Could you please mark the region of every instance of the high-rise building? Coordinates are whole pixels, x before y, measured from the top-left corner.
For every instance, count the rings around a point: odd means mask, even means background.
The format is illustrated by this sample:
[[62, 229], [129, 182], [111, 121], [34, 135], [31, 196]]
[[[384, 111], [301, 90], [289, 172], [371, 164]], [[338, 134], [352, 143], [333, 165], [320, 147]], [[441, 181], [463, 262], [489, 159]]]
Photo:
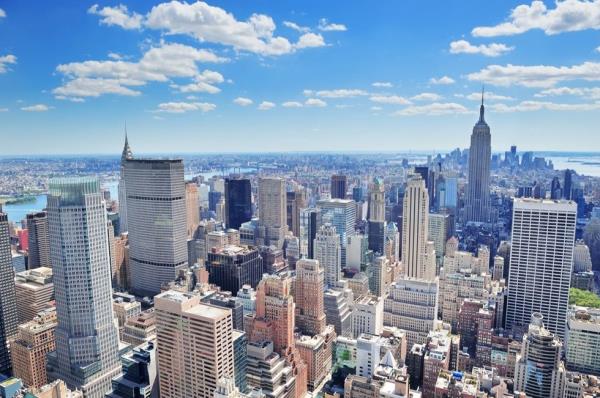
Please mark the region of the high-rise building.
[[287, 221], [286, 194], [285, 179], [274, 177], [261, 177], [259, 180], [259, 186], [258, 190], [259, 194], [258, 202], [259, 210], [259, 235], [264, 238], [264, 244], [267, 246], [275, 245], [278, 249], [282, 247], [284, 238], [287, 232]]
[[17, 311], [19, 319], [19, 323], [24, 323], [33, 320], [38, 313], [48, 307], [50, 301], [54, 300], [54, 285], [52, 281], [52, 269], [45, 267], [39, 267], [34, 269], [17, 273], [15, 279], [15, 287], [17, 302]]
[[446, 242], [450, 238], [452, 230], [451, 216], [446, 213], [429, 213], [428, 234], [428, 240], [433, 241], [434, 243], [436, 258], [438, 264], [442, 264]]
[[125, 176], [127, 191], [127, 213], [129, 237], [129, 264], [131, 271], [132, 290], [137, 294], [143, 296], [152, 296], [160, 292], [162, 284], [174, 280], [178, 270], [188, 265], [187, 240], [184, 168], [182, 160], [150, 159], [130, 159], [125, 161]]
[[380, 178], [375, 178], [369, 186], [369, 211], [368, 220], [381, 222], [385, 221], [385, 190], [383, 180]]
[[227, 178], [225, 181], [224, 191], [225, 189], [225, 222], [226, 228], [230, 228], [239, 229], [242, 224], [251, 220], [252, 218], [252, 205], [251, 201], [252, 195], [251, 184], [249, 179], [237, 179]]
[[490, 203], [490, 174], [491, 152], [491, 137], [490, 128], [484, 118], [484, 114], [483, 93], [480, 109], [480, 116], [479, 120], [475, 125], [472, 132], [469, 153], [468, 182], [466, 190], [464, 216], [464, 221], [483, 222], [490, 222], [492, 213]]
[[384, 304], [384, 300], [380, 297], [369, 295], [365, 295], [365, 296], [358, 298], [354, 304], [354, 307], [352, 313], [352, 334], [355, 339], [363, 333], [374, 335], [379, 335], [383, 329], [384, 313], [383, 315]]
[[245, 332], [238, 330], [234, 327], [233, 334], [234, 367], [234, 372], [235, 386], [241, 391], [247, 391], [247, 349], [248, 341]]
[[196, 183], [190, 182], [186, 182], [185, 187], [186, 218], [187, 232], [188, 239], [192, 238], [199, 224], [199, 200], [198, 187]]
[[122, 333], [122, 341], [130, 344], [133, 346], [138, 346], [150, 342], [156, 342], [156, 318], [154, 309], [150, 309], [126, 320]]
[[133, 159], [133, 154], [131, 149], [128, 143], [127, 133], [125, 133], [125, 140], [121, 158], [119, 182], [118, 187], [119, 218], [119, 233], [123, 233], [128, 231], [127, 202], [126, 178], [125, 177], [126, 170], [125, 169], [127, 160]]
[[325, 271], [325, 282], [327, 286], [333, 286], [342, 278], [341, 267], [341, 248], [339, 235], [337, 234], [334, 226], [330, 224], [324, 224], [319, 229], [314, 240], [314, 257]]
[[208, 254], [208, 259], [206, 264], [206, 268], [209, 274], [209, 282], [217, 285], [223, 290], [228, 291], [235, 295], [246, 284], [252, 287], [256, 287], [264, 272], [263, 261], [257, 249], [244, 246], [229, 245], [227, 244], [221, 248], [213, 249]]
[[331, 175], [331, 184], [330, 191], [331, 195], [330, 195], [332, 199], [346, 199], [347, 183], [347, 176], [337, 174], [339, 175]]
[[356, 205], [354, 201], [345, 199], [331, 199], [329, 200], [320, 200], [317, 202], [317, 206], [321, 211], [321, 223], [331, 223], [336, 229], [336, 233], [340, 236], [342, 269], [346, 267], [346, 250], [348, 237], [355, 234], [356, 210]]
[[20, 378], [28, 387], [38, 388], [48, 383], [46, 368], [46, 355], [55, 350], [55, 330], [57, 323], [56, 310], [52, 308], [39, 313], [34, 319], [20, 325], [19, 324], [17, 336], [11, 342], [11, 352], [14, 376]]
[[14, 279], [14, 271], [12, 261], [8, 218], [6, 214], [0, 212], [0, 311], [0, 374], [10, 374], [11, 365], [8, 341], [17, 331], [18, 319]]
[[293, 236], [298, 237], [300, 236], [300, 211], [306, 207], [306, 195], [304, 189], [297, 189], [296, 191], [286, 192], [286, 221], [288, 230], [292, 232]]
[[572, 198], [573, 184], [573, 171], [569, 169], [566, 169], [564, 173], [564, 179], [563, 198], [567, 200], [571, 200]]
[[29, 250], [28, 253], [28, 268], [30, 269], [40, 267], [51, 267], [49, 249], [48, 221], [46, 212], [44, 211], [27, 214], [26, 218]]
[[369, 279], [369, 291], [375, 296], [380, 297], [384, 297], [387, 289], [388, 281], [388, 268], [390, 265], [389, 260], [384, 256], [380, 256], [373, 259], [368, 266], [367, 272]]
[[161, 397], [170, 398], [186, 398], [190, 397], [211, 398], [220, 378], [234, 375], [233, 329], [230, 310], [200, 303], [200, 296], [172, 291], [168, 291], [155, 296], [155, 307], [157, 319], [158, 375]]
[[409, 180], [406, 187], [403, 203], [402, 249], [402, 260], [406, 275], [409, 277], [422, 279], [433, 280], [436, 274], [435, 255], [435, 250], [432, 243], [428, 242], [429, 214], [429, 200], [428, 193], [423, 180], [417, 177]]
[[506, 313], [506, 325], [507, 329], [525, 327], [533, 312], [539, 312], [544, 316], [546, 328], [564, 339], [575, 237], [577, 208], [575, 202], [528, 199], [514, 199], [512, 229], [512, 241], [510, 253], [510, 269], [508, 289], [508, 301]]
[[300, 253], [305, 257], [310, 258], [314, 258], [314, 242], [318, 229], [321, 224], [321, 212], [319, 208], [308, 208], [302, 210], [300, 214]]
[[123, 373], [112, 379], [112, 390], [107, 394], [105, 398], [159, 398], [157, 375], [156, 352], [155, 343], [150, 342], [136, 347], [121, 356], [121, 361], [123, 364]]
[[523, 342], [520, 355], [517, 355], [515, 370], [515, 391], [519, 391], [532, 398], [561, 398], [563, 390], [563, 379], [565, 370], [561, 360], [562, 344], [560, 340], [544, 326], [542, 313], [532, 313], [527, 333], [523, 337]]
[[567, 369], [593, 375], [600, 376], [600, 309], [580, 307], [572, 307], [569, 312], [568, 316], [565, 342]]
[[48, 198], [48, 214], [50, 238], [50, 248], [58, 323], [56, 330], [56, 352], [48, 356], [48, 366], [53, 378], [61, 378], [72, 388], [81, 389], [86, 397], [101, 398], [110, 389], [112, 377], [120, 372], [118, 353], [118, 331], [113, 321], [111, 274], [107, 235], [107, 216], [99, 182], [95, 177], [51, 179]]
[[287, 363], [286, 358], [273, 350], [273, 341], [248, 342], [247, 355], [247, 374], [248, 386], [261, 389], [264, 394], [270, 398], [294, 398], [295, 395], [297, 379], [291, 364]]
[[353, 298], [352, 291], [348, 288], [332, 288], [334, 289], [329, 289], [324, 292], [324, 306], [326, 317], [326, 321], [328, 325], [333, 325], [338, 336], [351, 337], [352, 335], [352, 308]]
[[296, 278], [294, 286], [294, 295], [296, 306], [296, 325], [301, 332], [306, 335], [313, 336], [323, 332], [326, 324], [326, 318], [324, 310], [324, 285], [325, 274], [318, 260], [302, 259], [296, 263]]

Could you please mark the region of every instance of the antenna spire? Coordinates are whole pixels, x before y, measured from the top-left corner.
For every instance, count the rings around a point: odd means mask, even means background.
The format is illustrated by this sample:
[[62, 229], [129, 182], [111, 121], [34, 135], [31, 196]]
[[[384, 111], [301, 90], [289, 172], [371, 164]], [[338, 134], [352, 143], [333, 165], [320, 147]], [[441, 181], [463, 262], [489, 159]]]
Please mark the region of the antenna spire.
[[484, 122], [484, 110], [485, 112], [484, 105], [484, 87], [482, 84], [482, 93], [481, 100], [480, 113], [480, 117], [479, 121], [482, 122]]

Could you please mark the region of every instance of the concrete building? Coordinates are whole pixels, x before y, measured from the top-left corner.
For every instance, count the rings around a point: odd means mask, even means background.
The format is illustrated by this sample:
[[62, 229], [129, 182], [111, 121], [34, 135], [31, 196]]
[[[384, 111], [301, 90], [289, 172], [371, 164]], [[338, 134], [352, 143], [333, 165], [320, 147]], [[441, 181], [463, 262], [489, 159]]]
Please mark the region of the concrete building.
[[131, 159], [125, 161], [125, 175], [127, 190], [127, 214], [130, 248], [129, 252], [132, 281], [132, 289], [136, 294], [152, 296], [159, 293], [162, 284], [175, 279], [178, 270], [187, 266], [188, 257], [186, 240], [187, 232], [184, 173], [183, 160], [143, 159]]
[[131, 285], [131, 274], [129, 264], [129, 245], [128, 234], [122, 234], [114, 239], [114, 261], [112, 271], [112, 275], [113, 287], [118, 290], [127, 290]]
[[285, 180], [277, 177], [260, 177], [258, 185], [259, 229], [259, 235], [264, 238], [264, 245], [269, 246], [273, 245], [280, 249], [283, 245], [284, 238], [287, 232], [287, 224], [286, 193]]
[[221, 248], [213, 248], [208, 254], [208, 259], [206, 264], [206, 268], [209, 274], [209, 282], [218, 286], [224, 291], [228, 291], [235, 295], [241, 289], [243, 285], [248, 285], [256, 287], [264, 272], [263, 261], [257, 249], [252, 248], [245, 246], [236, 246], [227, 244]]
[[384, 300], [380, 297], [368, 295], [360, 297], [355, 301], [352, 313], [352, 335], [356, 338], [364, 333], [374, 335], [379, 335], [383, 329], [384, 316], [383, 312], [384, 306]]
[[439, 373], [451, 369], [452, 343], [452, 337], [447, 330], [440, 330], [428, 333], [425, 346], [426, 349], [423, 358], [423, 368], [422, 391], [424, 398], [435, 397], [435, 389]]
[[30, 270], [17, 273], [15, 279], [15, 286], [17, 310], [20, 324], [33, 320], [36, 315], [41, 311], [47, 308], [50, 301], [54, 300], [54, 285], [52, 281], [52, 269], [45, 267], [40, 267]]
[[325, 284], [328, 286], [334, 286], [342, 278], [341, 255], [341, 247], [339, 234], [337, 234], [334, 226], [328, 223], [326, 223], [319, 228], [314, 240], [314, 258], [324, 270], [325, 276]]
[[320, 200], [317, 202], [317, 206], [321, 211], [321, 223], [330, 223], [335, 227], [336, 233], [340, 236], [341, 252], [341, 262], [342, 268], [346, 268], [346, 253], [348, 237], [355, 234], [356, 210], [355, 201], [344, 199], [331, 199], [327, 200]]
[[83, 177], [51, 180], [48, 198], [48, 210], [51, 262], [52, 263], [58, 325], [56, 329], [56, 352], [48, 354], [48, 367], [51, 378], [64, 380], [71, 389], [79, 388], [88, 398], [102, 398], [110, 388], [112, 378], [120, 372], [118, 353], [118, 331], [113, 320], [111, 274], [106, 225], [107, 219], [104, 200], [100, 191], [100, 183], [96, 178]]
[[600, 309], [587, 308], [583, 307], [571, 307], [568, 316], [565, 339], [566, 365], [569, 370], [600, 376]]
[[250, 314], [254, 314], [256, 311], [256, 291], [250, 285], [244, 284], [237, 293], [236, 300], [242, 304], [243, 308], [243, 313], [245, 317]]
[[451, 237], [452, 229], [451, 216], [447, 213], [429, 213], [428, 240], [433, 241], [436, 254], [436, 259], [438, 266], [442, 265], [445, 252], [446, 241]]
[[307, 371], [307, 386], [309, 391], [319, 391], [330, 374], [332, 367], [332, 354], [333, 346], [336, 335], [332, 326], [328, 325], [326, 329], [322, 333], [312, 336], [301, 336], [296, 339], [296, 346], [300, 357], [306, 365]]
[[230, 310], [200, 303], [200, 296], [168, 291], [155, 296], [155, 308], [157, 320], [158, 374], [160, 389], [160, 396], [165, 398], [174, 397], [185, 398], [189, 397], [210, 398], [217, 386], [217, 382], [221, 377], [234, 375], [233, 331]]
[[106, 398], [159, 398], [159, 389], [157, 377], [157, 371], [156, 350], [155, 343], [149, 342], [134, 348], [121, 356], [123, 373], [112, 379], [112, 390], [106, 394]]
[[336, 334], [339, 336], [344, 336], [348, 337], [352, 336], [352, 314], [353, 296], [352, 291], [348, 288], [333, 288], [325, 291], [324, 296], [324, 306], [326, 318], [326, 324], [334, 326]]
[[196, 183], [190, 182], [185, 182], [185, 194], [186, 216], [187, 237], [189, 239], [193, 237], [197, 228], [199, 224], [200, 213], [199, 204], [199, 198], [198, 187]]
[[141, 312], [141, 303], [135, 300], [134, 296], [127, 294], [115, 294], [113, 297], [113, 312], [118, 322], [120, 339], [122, 339], [122, 334], [123, 328], [127, 321], [131, 318], [137, 317]]
[[154, 309], [149, 309], [133, 317], [128, 318], [124, 324], [121, 336], [122, 341], [135, 346], [143, 345], [143, 344], [156, 341], [156, 318]]
[[573, 252], [573, 273], [583, 272], [587, 272], [592, 270], [592, 262], [589, 247], [582, 241], [576, 241]]
[[248, 385], [256, 389], [261, 389], [263, 394], [269, 398], [295, 398], [296, 384], [296, 376], [292, 367], [288, 362], [273, 349], [273, 342], [269, 341], [253, 342], [248, 343], [247, 354], [247, 377]]
[[508, 288], [508, 301], [506, 315], [506, 329], [526, 327], [533, 312], [540, 312], [544, 317], [544, 322], [547, 329], [562, 338], [564, 337], [567, 314], [569, 291], [573, 261], [573, 252], [575, 237], [577, 207], [575, 202], [528, 199], [514, 199], [512, 230], [512, 241], [510, 255], [510, 270]]
[[28, 265], [29, 269], [40, 267], [51, 267], [50, 259], [48, 225], [47, 213], [44, 211], [27, 214], [26, 218], [28, 239]]
[[324, 310], [324, 271], [317, 260], [302, 259], [297, 262], [296, 277], [294, 284], [294, 297], [296, 305], [296, 325], [302, 334], [313, 336], [323, 332], [326, 324], [326, 318]]
[[385, 222], [385, 191], [383, 179], [379, 178], [374, 178], [372, 182], [369, 185], [369, 208], [368, 221], [377, 222]]
[[388, 270], [390, 267], [390, 263], [386, 256], [381, 256], [372, 260], [372, 262], [368, 265], [367, 270], [367, 274], [369, 278], [369, 289], [371, 293], [375, 296], [380, 297], [384, 297], [387, 290], [388, 284]]

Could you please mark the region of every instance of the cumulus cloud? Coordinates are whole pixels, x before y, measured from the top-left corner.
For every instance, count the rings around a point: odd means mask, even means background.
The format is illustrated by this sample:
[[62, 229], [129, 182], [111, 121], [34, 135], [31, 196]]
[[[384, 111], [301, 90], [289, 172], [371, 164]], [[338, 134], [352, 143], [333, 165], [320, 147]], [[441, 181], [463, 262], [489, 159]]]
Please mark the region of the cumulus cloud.
[[53, 107], [50, 107], [44, 104], [37, 104], [35, 105], [34, 105], [22, 107], [21, 108], [22, 111], [33, 112], [45, 112], [51, 109]]
[[106, 7], [100, 8], [97, 4], [93, 4], [88, 10], [89, 15], [90, 14], [101, 16], [100, 23], [109, 26], [115, 25], [125, 29], [141, 29], [143, 16], [134, 12], [130, 13], [126, 5], [120, 4], [114, 7]]
[[496, 57], [504, 54], [513, 50], [515, 47], [510, 47], [504, 44], [497, 43], [474, 45], [469, 42], [465, 40], [458, 40], [450, 43], [450, 53], [455, 54], [465, 53], [466, 54], [481, 54], [485, 56], [492, 57]]
[[323, 107], [327, 106], [327, 103], [324, 101], [320, 99], [314, 98], [310, 98], [306, 100], [304, 104], [308, 107]]
[[600, 29], [600, 0], [567, 0], [554, 2], [555, 8], [549, 9], [542, 1], [533, 1], [530, 5], [524, 4], [520, 5], [512, 10], [506, 22], [501, 23], [497, 25], [476, 27], [472, 31], [472, 35], [478, 37], [486, 37], [505, 36], [521, 34], [530, 30], [537, 29], [544, 31], [548, 36], [564, 32], [577, 31], [592, 29], [596, 30]]
[[373, 87], [382, 88], [389, 88], [393, 87], [392, 83], [388, 82], [375, 82], [371, 84]]
[[[492, 92], [487, 92], [487, 90], [484, 94], [485, 100], [513, 100], [515, 99], [509, 96], [499, 95]], [[475, 92], [462, 97], [474, 101], [481, 101], [481, 92]]]
[[17, 57], [11, 54], [9, 54], [4, 56], [0, 56], [0, 74], [6, 73], [9, 70], [8, 65], [11, 64], [16, 64], [17, 60]]
[[283, 103], [282, 102], [282, 106], [288, 108], [299, 108], [303, 106], [304, 105], [300, 102], [294, 101], [288, 101]]
[[324, 31], [346, 31], [347, 29], [345, 25], [336, 23], [330, 23], [327, 19], [323, 18], [319, 20], [319, 24], [318, 26], [319, 30]]
[[420, 101], [437, 101], [441, 99], [442, 97], [441, 95], [434, 93], [425, 92], [419, 94], [412, 97], [411, 96], [411, 100]]
[[431, 78], [429, 81], [430, 84], [441, 85], [447, 85], [455, 83], [455, 80], [450, 77], [446, 76], [442, 76], [441, 78]]
[[301, 26], [296, 23], [289, 21], [283, 21], [283, 25], [291, 29], [295, 30], [299, 32], [304, 33], [310, 32], [310, 28]]
[[160, 103], [157, 108], [156, 112], [177, 113], [183, 113], [193, 111], [202, 111], [203, 113], [207, 112], [212, 111], [216, 109], [216, 105], [211, 103], [197, 102], [167, 102], [165, 103]]
[[316, 96], [324, 98], [350, 98], [360, 96], [369, 95], [366, 91], [358, 89], [335, 89], [331, 90], [320, 90], [316, 91], [312, 90], [304, 90], [303, 92], [305, 96]]
[[244, 107], [253, 104], [253, 102], [251, 99], [243, 97], [238, 97], [233, 100], [233, 103]]
[[210, 94], [214, 94], [218, 93], [222, 90], [213, 84], [224, 83], [224, 77], [218, 72], [213, 71], [209, 70], [205, 70], [199, 74], [194, 77], [194, 82], [190, 84], [184, 85], [172, 85], [173, 88], [177, 88], [181, 92], [185, 93], [194, 92], [205, 92]]
[[217, 72], [211, 71], [199, 72], [197, 63], [218, 63], [227, 61], [227, 59], [219, 57], [210, 51], [173, 43], [161, 43], [159, 47], [153, 47], [146, 51], [139, 61], [133, 62], [119, 60], [87, 61], [62, 64], [57, 67], [57, 71], [63, 74], [66, 78], [66, 83], [52, 91], [56, 95], [79, 97], [96, 97], [107, 94], [134, 96], [141, 94], [135, 87], [143, 86], [149, 82], [167, 82], [174, 78], [192, 78], [192, 83], [186, 86], [175, 86], [185, 92], [197, 91], [214, 92], [219, 90], [210, 84], [223, 82], [223, 76]]
[[592, 88], [582, 87], [575, 88], [567, 87], [557, 87], [559, 88], [554, 88], [543, 90], [538, 93], [534, 94], [534, 97], [541, 98], [541, 97], [562, 96], [576, 96], [589, 98], [594, 99], [600, 99], [600, 87], [590, 87]]
[[600, 102], [588, 104], [556, 103], [544, 101], [523, 101], [516, 105], [511, 106], [504, 104], [493, 104], [488, 107], [493, 111], [501, 113], [516, 112], [527, 112], [544, 110], [557, 111], [591, 111], [600, 109]]
[[0, 7], [0, 18], [5, 18], [6, 16], [6, 12], [2, 9]]
[[429, 115], [459, 114], [469, 113], [469, 110], [464, 106], [457, 103], [438, 103], [437, 102], [421, 106], [411, 106], [401, 110], [394, 112], [393, 115], [400, 116]]
[[258, 107], [259, 110], [269, 110], [275, 107], [276, 105], [275, 103], [268, 101], [262, 101]]
[[411, 102], [405, 98], [400, 96], [394, 95], [374, 95], [369, 98], [372, 102], [385, 104], [402, 105], [407, 105], [411, 104]]
[[468, 79], [472, 81], [479, 81], [494, 85], [501, 86], [519, 85], [527, 87], [548, 88], [553, 86], [562, 81], [582, 80], [591, 81], [596, 81], [600, 80], [600, 63], [592, 62], [585, 62], [581, 64], [570, 66], [552, 66], [542, 65], [524, 66], [508, 64], [504, 66], [500, 65], [490, 65], [479, 71], [468, 75]]
[[318, 47], [327, 46], [322, 35], [310, 32], [302, 35], [294, 46], [294, 48], [301, 49], [305, 48]]

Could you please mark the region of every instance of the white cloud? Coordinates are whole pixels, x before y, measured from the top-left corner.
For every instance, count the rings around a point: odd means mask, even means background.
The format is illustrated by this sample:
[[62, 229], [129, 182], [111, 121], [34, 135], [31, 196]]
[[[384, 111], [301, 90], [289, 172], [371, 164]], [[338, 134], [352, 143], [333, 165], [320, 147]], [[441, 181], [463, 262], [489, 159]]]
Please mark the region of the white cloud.
[[253, 104], [253, 102], [251, 99], [243, 97], [238, 97], [233, 100], [233, 102], [236, 104], [244, 107]]
[[[486, 100], [514, 100], [514, 98], [507, 96], [499, 95], [492, 92], [487, 92], [487, 90], [484, 94], [485, 101]], [[466, 95], [468, 96], [462, 96], [465, 98], [474, 101], [481, 101], [481, 93], [479, 92], [475, 92], [473, 93]]]
[[600, 63], [594, 62], [585, 62], [581, 64], [570, 66], [552, 66], [542, 65], [524, 66], [508, 64], [504, 66], [498, 65], [490, 65], [479, 71], [468, 75], [468, 79], [472, 81], [479, 81], [494, 85], [501, 86], [519, 85], [527, 87], [549, 88], [562, 81], [583, 80], [592, 81], [596, 81], [600, 80]]
[[258, 108], [260, 110], [269, 110], [275, 107], [276, 105], [275, 103], [268, 101], [264, 101], [262, 102], [261, 102]]
[[411, 96], [411, 100], [420, 101], [437, 101], [441, 99], [443, 97], [440, 95], [435, 93], [431, 93], [425, 92], [419, 94], [412, 97]]
[[596, 30], [600, 29], [600, 0], [566, 0], [554, 2], [556, 8], [550, 9], [541, 1], [532, 1], [531, 5], [522, 4], [513, 9], [507, 21], [494, 26], [475, 27], [472, 31], [472, 36], [487, 37], [504, 36], [520, 34], [533, 29], [540, 29], [548, 35], [552, 35], [564, 32], [592, 29]]
[[124, 29], [141, 29], [143, 16], [135, 12], [129, 13], [127, 6], [120, 4], [114, 7], [107, 7], [99, 8], [98, 4], [94, 4], [88, 9], [88, 13], [101, 16], [100, 23], [109, 26], [115, 25], [123, 28]]
[[0, 112], [8, 112], [8, 108], [0, 108]]
[[303, 92], [305, 96], [316, 96], [324, 98], [350, 98], [360, 96], [369, 95], [366, 91], [358, 89], [336, 89], [332, 90], [321, 90], [317, 91], [311, 90], [304, 90]]
[[345, 25], [341, 24], [334, 23], [330, 23], [327, 19], [323, 18], [319, 20], [319, 27], [318, 25], [319, 30], [324, 31], [346, 31], [347, 29]]
[[85, 99], [80, 97], [69, 97], [61, 95], [55, 95], [55, 99], [62, 100], [64, 100], [72, 102], [81, 103], [85, 102]]
[[593, 87], [589, 88], [585, 87], [580, 88], [562, 87], [557, 87], [559, 88], [554, 88], [543, 90], [540, 92], [533, 95], [539, 98], [543, 97], [556, 96], [576, 96], [589, 98], [594, 99], [600, 99], [600, 87]]
[[6, 16], [6, 12], [2, 9], [0, 9], [0, 18], [5, 18]]
[[306, 100], [304, 104], [308, 107], [323, 107], [327, 106], [327, 103], [324, 101], [320, 99], [314, 98], [310, 98]]
[[194, 82], [190, 84], [186, 85], [172, 85], [172, 87], [177, 88], [181, 92], [185, 93], [194, 92], [205, 92], [210, 94], [214, 94], [218, 93], [222, 90], [214, 85], [215, 84], [224, 83], [224, 77], [218, 72], [213, 71], [209, 70], [205, 70], [199, 74], [194, 77]]
[[282, 106], [288, 108], [298, 108], [303, 107], [303, 104], [299, 102], [295, 101], [288, 101], [283, 103], [282, 102]]
[[372, 111], [381, 111], [383, 108], [379, 106], [373, 106], [369, 109]]
[[54, 89], [53, 93], [57, 95], [81, 97], [95, 97], [105, 94], [112, 94], [133, 96], [141, 93], [131, 88], [145, 85], [148, 82], [167, 82], [174, 78], [190, 78], [194, 80], [187, 86], [186, 91], [197, 91], [214, 92], [220, 90], [210, 84], [222, 82], [223, 76], [216, 72], [210, 71], [199, 72], [197, 63], [220, 63], [228, 60], [220, 57], [207, 50], [194, 48], [186, 45], [171, 43], [162, 43], [157, 47], [153, 47], [146, 51], [140, 60], [136, 62], [131, 62], [119, 60], [89, 61], [62, 64], [57, 67], [57, 71], [65, 75], [69, 80], [60, 87]]
[[455, 54], [463, 53], [470, 54], [480, 54], [491, 57], [496, 57], [504, 54], [513, 50], [515, 47], [510, 47], [504, 44], [497, 43], [474, 45], [465, 40], [458, 40], [450, 43], [450, 53]]
[[212, 111], [216, 109], [216, 105], [211, 103], [189, 102], [169, 102], [165, 103], [160, 103], [157, 108], [156, 112], [179, 113], [183, 113], [191, 111], [198, 111], [207, 112]]
[[4, 56], [0, 56], [0, 74], [6, 73], [9, 69], [7, 65], [10, 64], [16, 64], [17, 60], [17, 57], [11, 54], [9, 54]]
[[122, 60], [123, 58], [123, 56], [117, 53], [111, 52], [108, 55], [108, 57], [114, 60]]
[[43, 104], [37, 104], [35, 105], [22, 107], [21, 109], [22, 111], [33, 112], [45, 112], [53, 108]]
[[444, 76], [440, 78], [431, 78], [429, 81], [430, 84], [441, 85], [447, 85], [455, 83], [455, 80], [450, 77], [446, 76]]
[[516, 105], [512, 106], [504, 104], [493, 104], [488, 107], [493, 111], [501, 113], [514, 112], [526, 112], [543, 110], [558, 111], [591, 111], [600, 109], [600, 102], [588, 104], [556, 103], [543, 101], [524, 101]]
[[400, 116], [429, 115], [439, 115], [450, 114], [469, 113], [468, 109], [461, 105], [457, 103], [439, 103], [434, 103], [421, 106], [411, 106], [401, 110], [394, 112], [393, 115]]
[[306, 48], [319, 47], [326, 46], [324, 39], [320, 34], [317, 34], [310, 32], [302, 35], [294, 46], [294, 48], [301, 49]]
[[291, 29], [295, 30], [299, 32], [304, 33], [310, 32], [310, 28], [306, 27], [300, 26], [296, 23], [289, 21], [283, 21], [283, 25]]
[[373, 102], [385, 104], [404, 105], [408, 105], [412, 103], [411, 102], [405, 98], [395, 95], [374, 95], [369, 98], [371, 102]]
[[392, 83], [388, 82], [375, 82], [371, 84], [373, 87], [382, 88], [389, 88], [393, 87]]

